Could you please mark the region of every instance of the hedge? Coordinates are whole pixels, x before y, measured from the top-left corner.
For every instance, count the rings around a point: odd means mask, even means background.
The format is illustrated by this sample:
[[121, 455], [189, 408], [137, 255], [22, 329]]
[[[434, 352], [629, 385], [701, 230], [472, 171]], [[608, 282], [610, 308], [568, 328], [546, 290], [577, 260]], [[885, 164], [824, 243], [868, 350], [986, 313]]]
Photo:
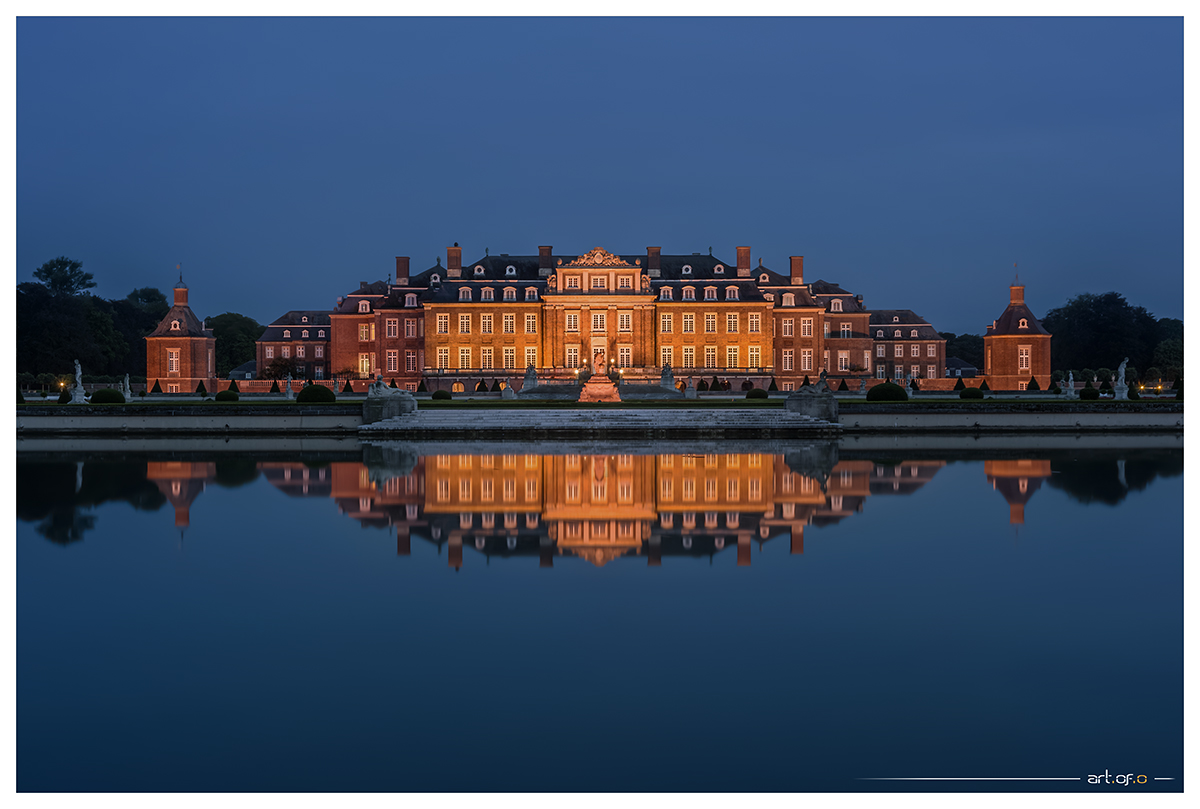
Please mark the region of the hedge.
[[331, 403], [336, 401], [336, 395], [331, 389], [321, 385], [313, 385], [305, 386], [299, 393], [296, 398], [296, 402], [302, 404], [310, 403], [317, 404]]
[[906, 391], [902, 386], [889, 382], [885, 382], [870, 388], [866, 397], [867, 401], [907, 401], [909, 397]]
[[215, 401], [220, 402], [235, 402], [239, 400], [239, 393], [231, 388], [228, 390], [218, 392], [215, 396]]
[[1091, 401], [1100, 399], [1100, 391], [1092, 387], [1085, 387], [1079, 391], [1079, 396], [1080, 400]]
[[103, 388], [95, 391], [92, 395], [90, 401], [93, 404], [121, 404], [125, 403], [125, 397], [120, 391], [110, 388]]
[[227, 389], [227, 391], [231, 391], [235, 393], [240, 393], [240, 389], [238, 385], [236, 380], [230, 380], [230, 384]]
[[959, 395], [960, 399], [976, 399], [981, 400], [985, 398], [983, 391], [979, 388], [968, 387], [964, 386], [962, 390], [960, 390]]
[[746, 392], [745, 399], [768, 399], [769, 397], [768, 392], [763, 389], [753, 387]]
[[71, 402], [71, 393], [69, 389], [64, 388], [60, 394], [57, 400], [58, 404], [67, 404]]
[[433, 392], [431, 399], [436, 400], [448, 400], [452, 399], [452, 395], [449, 391], [443, 390], [438, 390]]

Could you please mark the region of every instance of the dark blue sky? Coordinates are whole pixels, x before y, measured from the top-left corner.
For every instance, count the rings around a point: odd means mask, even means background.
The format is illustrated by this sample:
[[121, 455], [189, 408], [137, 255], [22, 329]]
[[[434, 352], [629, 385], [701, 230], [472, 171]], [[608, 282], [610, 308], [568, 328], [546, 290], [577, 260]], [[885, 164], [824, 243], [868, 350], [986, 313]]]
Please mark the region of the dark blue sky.
[[1079, 293], [1115, 290], [1159, 316], [1183, 317], [1183, 25], [1179, 19], [22, 19], [17, 24], [17, 281], [26, 281], [39, 264], [62, 253], [83, 261], [104, 297], [121, 297], [137, 286], [171, 287], [180, 261], [199, 316], [236, 310], [266, 323], [290, 308], [329, 308], [338, 295], [391, 272], [398, 253], [423, 270], [457, 240], [469, 261], [485, 251], [535, 255], [540, 243], [566, 255], [599, 246], [623, 253], [659, 244], [667, 254], [709, 250], [733, 262], [735, 245], [751, 244], [755, 261], [785, 272], [789, 254], [806, 255], [806, 279], [825, 278], [863, 295], [869, 308], [912, 308], [943, 331], [980, 333], [1004, 309], [1015, 260], [1038, 315]]

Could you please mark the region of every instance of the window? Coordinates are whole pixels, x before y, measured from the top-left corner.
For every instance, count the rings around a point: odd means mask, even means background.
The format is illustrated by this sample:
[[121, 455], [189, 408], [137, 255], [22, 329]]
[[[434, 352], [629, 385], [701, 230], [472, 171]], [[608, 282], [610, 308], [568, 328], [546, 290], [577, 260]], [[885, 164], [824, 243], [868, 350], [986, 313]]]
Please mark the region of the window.
[[661, 333], [672, 333], [673, 327], [673, 316], [670, 314], [662, 314], [660, 320], [660, 329]]
[[830, 369], [829, 355], [829, 351], [825, 350], [823, 353], [823, 366], [827, 373]]
[[668, 301], [673, 299], [672, 291], [670, 288], [664, 287], [660, 291], [660, 299], [663, 300]]
[[914, 364], [910, 366], [910, 377], [914, 378], [919, 377], [919, 365]]
[[801, 318], [801, 337], [813, 337], [813, 318]]
[[273, 359], [274, 355], [274, 350], [273, 346], [265, 346], [265, 359]]
[[927, 344], [927, 357], [936, 357], [937, 353], [936, 344]]
[[296, 347], [296, 358], [304, 358], [305, 354], [305, 348], [302, 344]]
[[440, 369], [449, 369], [449, 349], [446, 347], [439, 347], [437, 351], [437, 367]]
[[782, 336], [787, 337], [793, 336], [794, 328], [794, 319], [790, 318], [782, 318]]
[[503, 334], [515, 334], [515, 315], [511, 314], [505, 314], [503, 317]]
[[829, 338], [830, 334], [831, 326], [829, 321], [823, 321], [823, 334], [825, 338]]
[[695, 349], [691, 346], [686, 346], [682, 348], [683, 356], [683, 367], [689, 369], [695, 367]]
[[632, 287], [631, 277], [626, 275], [618, 276], [618, 289], [631, 289]]
[[630, 346], [620, 346], [618, 349], [618, 366], [621, 368], [628, 368], [632, 366], [632, 354]]
[[673, 348], [669, 346], [661, 346], [660, 366], [673, 365]]
[[592, 332], [606, 332], [606, 313], [602, 312], [592, 312]]
[[371, 338], [371, 324], [359, 324], [359, 341], [369, 341]]
[[596, 275], [591, 276], [591, 288], [595, 290], [606, 289], [607, 281], [606, 276]]
[[892, 321], [894, 323], [900, 322], [899, 321], [899, 317], [897, 316], [893, 316]]
[[736, 313], [727, 313], [727, 333], [737, 333], [739, 330], [739, 315]]
[[685, 275], [690, 275], [692, 271], [691, 265], [684, 265], [681, 269], [681, 273]]
[[448, 334], [449, 328], [449, 314], [439, 314], [437, 317], [437, 334]]
[[761, 366], [761, 352], [759, 346], [749, 346], [749, 356], [748, 363], [750, 368], [757, 368]]
[[472, 290], [466, 287], [459, 288], [459, 292], [458, 301], [472, 301]]
[[491, 288], [484, 288], [481, 292], [481, 301], [494, 301], [494, 290]]
[[309, 330], [305, 329], [307, 330], [303, 330], [301, 334], [302, 338], [307, 338], [311, 335], [309, 335]]
[[830, 312], [843, 312], [842, 301], [839, 299], [832, 299], [830, 306]]
[[409, 318], [405, 320], [405, 338], [413, 338], [417, 336], [417, 320]]
[[481, 314], [481, 334], [492, 334], [493, 324], [493, 315], [489, 314]]
[[716, 368], [716, 346], [705, 346], [705, 368]]
[[885, 378], [886, 370], [886, 365], [877, 365], [876, 372], [876, 377], [881, 379]]
[[716, 313], [705, 313], [705, 333], [716, 333]]
[[314, 349], [314, 356], [319, 359], [323, 358], [324, 354], [324, 346], [320, 345], [316, 345]]
[[726, 287], [726, 300], [738, 300], [738, 287]]
[[493, 369], [493, 347], [481, 347], [481, 369]]
[[566, 288], [571, 289], [579, 289], [579, 276], [572, 275], [566, 278]]
[[896, 344], [894, 347], [894, 357], [903, 357], [903, 344]]
[[724, 266], [720, 264], [714, 265], [714, 273], [719, 274], [724, 274]]
[[281, 358], [290, 358], [290, 346], [281, 346]]
[[291, 338], [291, 331], [289, 330], [284, 330], [283, 332], [283, 336], [286, 340]]
[[1022, 318], [1019, 322], [1019, 328], [1026, 328], [1028, 327], [1028, 323], [1027, 319]]
[[937, 378], [937, 367], [934, 365], [927, 365], [927, 378]]
[[1018, 366], [1020, 370], [1030, 370], [1030, 362], [1031, 346], [1018, 346]]
[[849, 351], [838, 351], [838, 363], [837, 367], [839, 372], [849, 372]]
[[318, 336], [319, 338], [323, 338], [327, 335], [326, 334], [324, 329], [320, 329], [319, 331], [318, 329]]
[[694, 287], [684, 287], [682, 293], [682, 300], [688, 301], [695, 300], [695, 291]]
[[459, 314], [458, 330], [460, 334], [471, 334], [471, 320], [469, 314]]
[[578, 313], [566, 313], [566, 326], [565, 330], [569, 332], [579, 332], [579, 317]]
[[579, 368], [579, 346], [566, 346], [566, 368]]
[[405, 299], [405, 307], [415, 307], [417, 304], [417, 298], [416, 294], [406, 294]]
[[910, 331], [910, 338], [914, 339], [918, 337], [918, 330], [914, 329]]
[[1018, 384], [1018, 390], [1023, 391], [1027, 390], [1028, 383], [1021, 380]]
[[168, 350], [168, 373], [179, 373], [179, 350]]
[[682, 333], [689, 334], [694, 333], [694, 314], [690, 313], [686, 313], [682, 315]]
[[515, 347], [505, 347], [503, 350], [503, 357], [504, 369], [511, 370], [515, 368]]
[[884, 334], [882, 330], [877, 330], [876, 335], [877, 338], [883, 338], [883, 334]]
[[503, 300], [507, 302], [511, 302], [516, 301], [516, 292], [515, 288], [508, 287], [503, 290]]
[[869, 350], [863, 350], [863, 369], [869, 372], [871, 364], [871, 358]]
[[460, 347], [458, 351], [458, 367], [461, 369], [469, 369], [471, 366], [471, 349], [468, 347]]
[[417, 368], [416, 352], [412, 350], [405, 351], [406, 367], [406, 371], [411, 372], [415, 372]]
[[756, 313], [750, 313], [748, 316], [748, 333], [760, 333], [760, 314]]
[[618, 315], [618, 332], [631, 332], [631, 326], [632, 316], [630, 312], [620, 312]]
[[531, 366], [537, 367], [537, 348], [535, 347], [529, 346], [525, 348], [525, 363], [526, 367]]
[[840, 336], [843, 338], [850, 338], [852, 334], [852, 324], [844, 322], [840, 324]]
[[734, 346], [727, 346], [726, 367], [732, 369], [739, 368], [739, 356], [738, 347]]
[[370, 375], [371, 369], [370, 353], [359, 353], [359, 375], [366, 376]]
[[529, 334], [533, 334], [537, 333], [537, 315], [533, 313], [528, 313], [525, 317], [525, 333]]
[[[394, 338], [398, 337], [398, 319], [386, 319], [386, 336], [389, 338]], [[307, 337], [307, 331], [304, 331], [303, 336]]]
[[876, 355], [881, 358], [885, 357], [885, 346], [881, 344], [876, 347]]
[[704, 290], [704, 299], [707, 301], [713, 301], [717, 300], [716, 289], [715, 287], [706, 287]]
[[168, 393], [180, 393], [180, 386], [177, 382], [173, 384], [168, 384]]
[[388, 350], [386, 353], [386, 366], [387, 372], [392, 373], [398, 372], [399, 363], [398, 360], [398, 351], [394, 350]]
[[795, 305], [795, 298], [794, 294], [790, 293], [785, 293], [782, 297], [782, 305], [785, 306], [790, 307]]
[[358, 308], [359, 313], [369, 313], [370, 309], [369, 301], [363, 300], [359, 301]]
[[897, 328], [894, 332], [894, 338], [900, 338], [901, 336], [901, 331]]
[[[801, 371], [812, 371], [812, 349], [801, 349]], [[793, 349], [785, 349], [783, 357], [784, 366], [784, 370], [789, 371], [794, 370], [793, 359]]]
[[324, 379], [324, 365], [318, 365], [314, 367], [315, 379]]
[[538, 296], [536, 288], [527, 288], [525, 291], [525, 301], [536, 301]]

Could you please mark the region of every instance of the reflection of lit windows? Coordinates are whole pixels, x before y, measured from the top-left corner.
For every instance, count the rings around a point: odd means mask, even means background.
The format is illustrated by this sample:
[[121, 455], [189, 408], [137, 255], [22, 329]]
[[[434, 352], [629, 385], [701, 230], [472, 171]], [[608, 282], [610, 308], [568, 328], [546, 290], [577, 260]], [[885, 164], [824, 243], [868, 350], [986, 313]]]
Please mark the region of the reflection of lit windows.
[[629, 521], [620, 521], [617, 526], [617, 534], [618, 538], [631, 538], [634, 532], [633, 523]]
[[494, 499], [493, 482], [492, 478], [486, 478], [481, 481], [481, 499], [485, 502], [490, 502]]
[[717, 500], [717, 480], [713, 477], [707, 477], [705, 483], [705, 497], [706, 501]]
[[695, 482], [694, 478], [688, 477], [683, 479], [682, 488], [682, 497], [684, 501], [695, 501]]
[[458, 456], [458, 469], [471, 469], [473, 464], [473, 456], [467, 455]]
[[516, 455], [504, 455], [502, 461], [503, 468], [508, 469], [516, 469]]
[[660, 524], [663, 529], [669, 529], [673, 527], [674, 521], [674, 515], [669, 513], [660, 514]]
[[526, 527], [529, 529], [536, 529], [539, 521], [539, 517], [537, 513], [528, 513], [526, 516]]
[[418, 516], [418, 506], [415, 504], [407, 504], [405, 508], [406, 516], [406, 520], [416, 520]]
[[627, 454], [617, 455], [617, 465], [619, 469], [627, 469], [632, 468], [633, 464], [632, 457], [634, 456]]
[[578, 538], [582, 535], [581, 524], [578, 522], [570, 522], [565, 525], [566, 534], [568, 538]]
[[695, 468], [695, 456], [688, 455], [682, 457], [682, 468]]
[[843, 497], [840, 495], [835, 495], [831, 497], [831, 504], [832, 510], [837, 511], [841, 511], [843, 504]]
[[704, 464], [705, 468], [716, 468], [718, 465], [718, 456], [715, 454], [705, 454]]
[[659, 464], [661, 468], [666, 469], [673, 468], [674, 464], [674, 455], [659, 455]]
[[578, 480], [566, 482], [565, 496], [567, 503], [578, 503], [580, 499], [580, 488]]
[[718, 516], [716, 512], [705, 512], [705, 527], [709, 529], [718, 527]]
[[852, 472], [848, 469], [842, 469], [839, 473], [839, 480], [843, 486], [850, 484], [852, 477]]
[[748, 496], [751, 501], [759, 501], [761, 498], [761, 482], [759, 478], [753, 478], [748, 481]]
[[475, 546], [477, 550], [483, 550], [486, 546], [486, 538], [478, 535], [475, 539]]
[[801, 490], [805, 493], [812, 493], [816, 487], [816, 482], [814, 479], [807, 477], [801, 477]]
[[480, 458], [480, 467], [483, 469], [490, 469], [494, 468], [494, 456], [490, 455], [482, 455]]
[[503, 499], [506, 501], [511, 501], [515, 500], [516, 494], [515, 478], [507, 478], [504, 480], [503, 493]]
[[527, 501], [536, 500], [538, 493], [538, 481], [535, 479], [529, 479], [526, 481], [525, 492], [525, 498]]
[[581, 467], [581, 457], [578, 455], [567, 455], [565, 458], [565, 466], [567, 470], [579, 470]]
[[785, 473], [781, 475], [781, 491], [784, 493], [792, 493], [794, 490], [794, 479], [792, 473]]
[[911, 477], [916, 477], [918, 473], [918, 467], [914, 465], [910, 465], [909, 472]]
[[1026, 493], [1028, 489], [1028, 478], [1020, 478], [1018, 484], [1020, 493]]
[[437, 500], [440, 502], [448, 501], [450, 497], [450, 485], [448, 479], [442, 478], [437, 481]]
[[739, 480], [736, 478], [730, 478], [727, 482], [727, 499], [732, 500], [737, 500], [739, 496]]
[[738, 528], [740, 524], [740, 515], [736, 512], [726, 512], [726, 527], [731, 529]]
[[683, 515], [683, 527], [686, 529], [694, 529], [696, 524], [696, 516], [694, 512], [688, 512]]
[[594, 482], [592, 486], [592, 502], [607, 502], [607, 487], [606, 482], [600, 481], [602, 482]]
[[782, 517], [785, 519], [793, 519], [795, 515], [795, 503], [785, 503], [782, 507]]
[[660, 487], [661, 499], [668, 501], [672, 500], [673, 496], [673, 478], [665, 477], [660, 480]]
[[438, 469], [446, 469], [450, 468], [450, 455], [438, 455], [436, 463]]
[[761, 468], [761, 462], [762, 458], [760, 454], [755, 453], [748, 456], [748, 468]]
[[618, 482], [618, 503], [628, 503], [632, 502], [632, 486], [630, 482], [626, 480], [623, 480]]
[[473, 515], [469, 513], [460, 513], [459, 517], [460, 523], [460, 528], [466, 529], [472, 527], [473, 523]]
[[481, 528], [491, 529], [494, 528], [495, 516], [493, 513], [486, 513], [481, 516]]
[[359, 510], [363, 512], [369, 511], [371, 506], [371, 498], [359, 498]]
[[459, 499], [465, 501], [469, 501], [471, 497], [471, 480], [468, 478], [461, 478], [459, 485]]
[[527, 470], [537, 469], [539, 456], [526, 454], [524, 457], [524, 465]]

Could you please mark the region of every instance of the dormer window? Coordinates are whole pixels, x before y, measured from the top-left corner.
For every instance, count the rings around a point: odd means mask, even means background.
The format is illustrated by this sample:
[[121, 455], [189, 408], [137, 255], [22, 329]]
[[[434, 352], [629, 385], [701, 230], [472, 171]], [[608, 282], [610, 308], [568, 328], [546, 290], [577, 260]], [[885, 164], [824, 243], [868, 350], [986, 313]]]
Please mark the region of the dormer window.
[[673, 296], [672, 289], [667, 287], [663, 287], [660, 291], [660, 300], [672, 300]]
[[431, 285], [436, 285], [440, 284], [441, 279], [439, 274], [433, 273], [430, 278]]
[[527, 288], [525, 291], [525, 301], [537, 301], [537, 288]]
[[760, 276], [759, 281], [761, 283], [769, 283], [769, 275], [765, 273]]
[[738, 288], [732, 286], [726, 288], [726, 300], [738, 300]]
[[688, 301], [695, 300], [695, 289], [692, 287], [684, 287], [682, 291], [682, 299]]
[[291, 332], [292, 331], [284, 329], [283, 334], [284, 339], [290, 339], [291, 337]]
[[714, 274], [724, 274], [724, 266], [720, 264], [716, 264], [714, 268]]
[[910, 337], [913, 338], [917, 338], [918, 334], [918, 330], [914, 329], [910, 331]]
[[170, 329], [174, 331], [180, 330], [180, 325], [178, 320], [173, 320], [171, 323]]
[[626, 275], [618, 276], [618, 289], [632, 289], [632, 278]]
[[515, 277], [517, 272], [515, 266], [511, 265], [507, 266], [505, 271], [506, 277]]
[[877, 330], [876, 334], [877, 338], [883, 338], [884, 334], [883, 330]]
[[898, 323], [899, 321], [899, 317], [897, 316], [893, 316], [892, 322], [894, 323]]
[[326, 336], [325, 329], [320, 329], [322, 330], [318, 330], [318, 337], [322, 338]]
[[480, 265], [474, 266], [474, 275], [477, 277], [484, 275], [484, 268]]
[[417, 298], [416, 294], [407, 294], [405, 297], [405, 307], [415, 307], [417, 304]]
[[830, 312], [842, 312], [842, 301], [839, 299], [835, 299], [831, 301]]
[[308, 323], [308, 317], [306, 316], [302, 316], [302, 323]]
[[785, 293], [782, 297], [782, 305], [790, 307], [795, 305], [795, 298], [794, 294], [790, 293]]
[[900, 338], [901, 336], [901, 330], [897, 329], [894, 332], [894, 337], [896, 338]]
[[484, 288], [481, 293], [481, 301], [490, 301], [494, 300], [494, 290], [491, 288]]
[[515, 288], [508, 287], [503, 290], [503, 300], [507, 302], [516, 301], [516, 292]]
[[472, 301], [472, 294], [469, 288], [464, 287], [459, 289], [459, 301]]
[[1028, 320], [1023, 318], [1019, 320], [1019, 328], [1028, 328]]
[[370, 305], [368, 301], [363, 300], [358, 303], [358, 313], [369, 313], [370, 309]]
[[683, 275], [689, 275], [692, 273], [692, 269], [691, 265], [684, 265], [681, 271]]
[[709, 301], [713, 301], [717, 300], [716, 289], [715, 287], [706, 287], [704, 290], [704, 300]]
[[309, 338], [310, 335], [309, 330], [302, 330], [302, 338]]
[[571, 289], [578, 289], [580, 280], [579, 276], [576, 275], [566, 276], [566, 288]]

